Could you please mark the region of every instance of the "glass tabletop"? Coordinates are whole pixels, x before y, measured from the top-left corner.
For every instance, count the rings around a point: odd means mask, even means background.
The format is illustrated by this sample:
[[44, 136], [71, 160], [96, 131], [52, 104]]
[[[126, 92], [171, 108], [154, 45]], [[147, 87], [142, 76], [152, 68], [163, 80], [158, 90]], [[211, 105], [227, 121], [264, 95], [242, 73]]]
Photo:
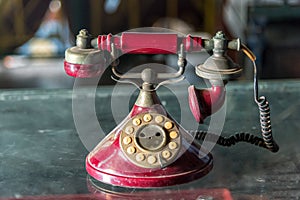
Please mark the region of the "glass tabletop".
[[[100, 192], [85, 170], [85, 157], [89, 153], [75, 127], [73, 116], [72, 100], [85, 102], [87, 98], [93, 98], [94, 96], [90, 94], [91, 90], [83, 88], [76, 96], [70, 89], [50, 90], [0, 90], [0, 199], [36, 199], [86, 199], [117, 198], [117, 193]], [[214, 165], [212, 170], [207, 175], [200, 179], [187, 184], [173, 186], [168, 188], [158, 188], [151, 190], [152, 200], [156, 194], [158, 199], [168, 196], [172, 199], [218, 199], [209, 196], [213, 193], [217, 193], [225, 199], [229, 191], [234, 199], [292, 199], [300, 196], [300, 149], [299, 142], [300, 80], [276, 80], [260, 82], [260, 93], [268, 98], [270, 104], [272, 125], [275, 139], [280, 147], [279, 153], [272, 153], [264, 149], [245, 143], [240, 143], [228, 148], [216, 145], [212, 151]], [[252, 82], [235, 81], [227, 84], [226, 109], [226, 116], [221, 135], [226, 136], [239, 132], [249, 132], [260, 136], [259, 114], [253, 99], [253, 86]], [[113, 86], [100, 86], [95, 93], [95, 105], [96, 115], [104, 132], [109, 132], [118, 124], [113, 117], [110, 104], [112, 97]], [[174, 100], [174, 94], [166, 89], [160, 89], [158, 94], [163, 104], [174, 118], [180, 122], [181, 111], [177, 108], [180, 102]], [[111, 190], [125, 195], [118, 199], [137, 199], [147, 196], [149, 191], [132, 188], [121, 190], [108, 186]], [[130, 86], [123, 86], [116, 98], [122, 99], [128, 97]], [[178, 86], [176, 90], [181, 98], [187, 98], [187, 92], [186, 88]], [[211, 119], [207, 119], [200, 128], [207, 128]], [[188, 105], [181, 107], [189, 111]], [[134, 100], [136, 93], [130, 97]], [[183, 127], [189, 131], [191, 127]], [[94, 145], [101, 141], [96, 140]], [[130, 105], [125, 105], [129, 109]]]

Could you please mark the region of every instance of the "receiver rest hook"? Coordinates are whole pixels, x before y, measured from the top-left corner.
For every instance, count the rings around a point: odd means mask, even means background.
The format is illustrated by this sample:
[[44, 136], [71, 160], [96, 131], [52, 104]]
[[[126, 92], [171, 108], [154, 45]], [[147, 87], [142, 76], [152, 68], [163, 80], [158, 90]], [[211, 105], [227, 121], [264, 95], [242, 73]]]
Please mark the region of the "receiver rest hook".
[[[118, 62], [111, 62], [113, 63], [112, 68], [112, 73], [118, 78], [116, 78], [112, 76], [111, 78], [116, 81], [118, 82], [125, 83], [130, 83], [134, 85], [138, 88], [140, 89], [140, 88], [137, 83], [134, 79], [142, 79], [143, 83], [143, 89], [153, 90], [157, 90], [160, 86], [167, 84], [173, 84], [181, 81], [185, 79], [183, 75], [187, 62], [185, 56], [184, 47], [182, 43], [180, 46], [180, 51], [178, 55], [178, 59], [177, 64], [179, 68], [178, 68], [177, 72], [173, 73], [158, 73], [153, 70], [150, 68], [146, 68], [141, 72], [134, 72], [136, 73], [131, 72], [123, 74], [119, 73], [116, 68], [116, 63], [120, 63]], [[114, 44], [112, 44], [112, 55], [115, 55], [114, 50]], [[160, 83], [158, 80], [161, 79]], [[154, 84], [157, 83], [158, 81], [158, 84]], [[124, 80], [119, 80], [122, 79]]]

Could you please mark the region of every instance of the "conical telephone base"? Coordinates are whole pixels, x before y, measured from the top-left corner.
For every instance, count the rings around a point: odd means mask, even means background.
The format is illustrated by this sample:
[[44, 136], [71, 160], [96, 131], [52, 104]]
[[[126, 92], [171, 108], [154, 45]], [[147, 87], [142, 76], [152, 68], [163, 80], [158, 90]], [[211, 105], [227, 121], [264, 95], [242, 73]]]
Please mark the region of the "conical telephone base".
[[211, 154], [204, 154], [200, 152], [200, 146], [191, 141], [191, 136], [167, 114], [151, 109], [135, 105], [133, 109], [126, 119], [102, 140], [99, 144], [86, 158], [86, 170], [93, 178], [104, 183], [124, 187], [146, 188], [170, 186], [189, 182], [197, 179], [207, 174], [212, 168], [212, 158]]

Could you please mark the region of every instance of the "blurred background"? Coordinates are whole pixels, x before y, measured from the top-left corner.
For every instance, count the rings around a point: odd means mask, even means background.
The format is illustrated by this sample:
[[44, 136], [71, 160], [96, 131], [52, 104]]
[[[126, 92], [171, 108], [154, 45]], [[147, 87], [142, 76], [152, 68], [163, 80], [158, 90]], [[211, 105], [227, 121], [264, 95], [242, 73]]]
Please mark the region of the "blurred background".
[[[85, 28], [94, 36], [111, 33], [116, 34], [126, 30], [141, 27], [162, 27], [172, 29], [184, 33], [190, 33], [206, 37], [212, 37], [216, 31], [222, 30], [226, 33], [228, 38], [238, 37], [251, 48], [257, 57], [257, 63], [259, 70], [259, 77], [263, 79], [287, 79], [300, 77], [300, 36], [300, 0], [164, 0], [24, 0], [0, 0], [0, 88], [69, 88], [73, 86], [74, 79], [66, 75], [63, 69], [64, 50], [75, 44], [75, 37], [80, 29]], [[236, 61], [246, 66], [243, 75], [240, 79], [247, 80], [252, 78], [252, 69], [246, 61], [244, 56], [240, 53], [231, 55]], [[169, 63], [176, 62], [176, 57], [161, 58], [159, 59], [170, 60]], [[135, 59], [144, 61], [149, 59], [141, 56]], [[192, 70], [186, 76], [194, 76]], [[103, 84], [111, 84], [111, 81], [103, 81]], [[127, 62], [134, 62], [133, 59], [127, 58]], [[191, 82], [197, 80], [190, 78]]]

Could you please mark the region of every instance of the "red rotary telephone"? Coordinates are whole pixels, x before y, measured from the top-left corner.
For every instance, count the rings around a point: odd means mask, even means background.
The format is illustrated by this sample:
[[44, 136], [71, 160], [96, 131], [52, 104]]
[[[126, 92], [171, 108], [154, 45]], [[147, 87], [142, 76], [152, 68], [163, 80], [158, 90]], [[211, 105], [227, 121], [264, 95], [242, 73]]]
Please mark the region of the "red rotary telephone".
[[[197, 52], [204, 49], [213, 53], [204, 63], [195, 67], [195, 71], [197, 75], [210, 81], [212, 88], [197, 89], [193, 86], [188, 87], [190, 108], [196, 120], [200, 123], [207, 117], [218, 110], [223, 105], [225, 98], [225, 85], [228, 80], [239, 76], [243, 70], [226, 55], [227, 50], [243, 51], [253, 62], [255, 70], [255, 57], [250, 50], [237, 39], [231, 40], [226, 39], [223, 32], [218, 32], [211, 40], [191, 35], [181, 36], [176, 33], [150, 32], [124, 32], [120, 35], [101, 35], [93, 39], [86, 30], [81, 30], [77, 37], [76, 46], [66, 49], [64, 67], [67, 74], [74, 77], [85, 78], [100, 76], [109, 64], [116, 79], [140, 79], [144, 82], [139, 87], [140, 93], [132, 109], [126, 118], [106, 136], [86, 158], [86, 170], [94, 178], [105, 183], [125, 187], [137, 187], [141, 188], [169, 186], [193, 181], [205, 175], [212, 169], [213, 163], [211, 154], [204, 151], [196, 140], [202, 140], [211, 134], [204, 131], [196, 131], [193, 135], [187, 131], [168, 114], [156, 94], [158, 87], [167, 83], [175, 83], [182, 80], [186, 64], [186, 53]], [[121, 54], [178, 54], [178, 70], [174, 73], [157, 73], [154, 69], [147, 68], [139, 73], [130, 73], [122, 74], [118, 72], [116, 58]], [[247, 142], [264, 147], [274, 152], [278, 151], [278, 147], [272, 136], [268, 103], [265, 97], [258, 97], [256, 74], [256, 70], [254, 80], [254, 88], [255, 100], [259, 107], [262, 131], [262, 138], [248, 134], [240, 133], [228, 138], [219, 137], [217, 143], [225, 146], [229, 146], [241, 141]]]

